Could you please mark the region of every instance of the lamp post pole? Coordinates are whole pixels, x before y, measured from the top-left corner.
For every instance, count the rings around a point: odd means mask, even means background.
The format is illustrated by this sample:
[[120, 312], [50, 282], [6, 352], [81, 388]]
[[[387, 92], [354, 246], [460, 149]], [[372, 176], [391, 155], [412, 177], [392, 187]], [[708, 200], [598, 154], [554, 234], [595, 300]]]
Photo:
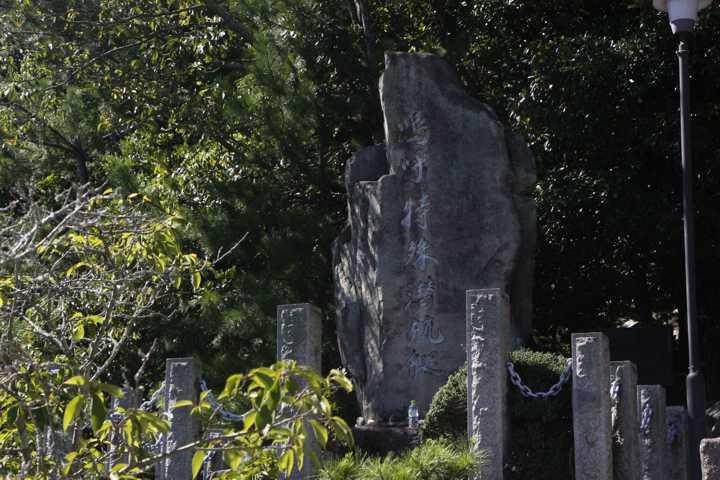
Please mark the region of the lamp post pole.
[[679, 65], [680, 117], [683, 203], [685, 283], [686, 289], [686, 312], [689, 366], [686, 381], [686, 389], [689, 424], [689, 456], [688, 475], [690, 480], [700, 480], [701, 476], [699, 445], [706, 433], [705, 410], [705, 390], [704, 379], [700, 369], [699, 338], [697, 315], [695, 261], [695, 212], [693, 190], [689, 93], [689, 31], [677, 31], [679, 44], [677, 52]]

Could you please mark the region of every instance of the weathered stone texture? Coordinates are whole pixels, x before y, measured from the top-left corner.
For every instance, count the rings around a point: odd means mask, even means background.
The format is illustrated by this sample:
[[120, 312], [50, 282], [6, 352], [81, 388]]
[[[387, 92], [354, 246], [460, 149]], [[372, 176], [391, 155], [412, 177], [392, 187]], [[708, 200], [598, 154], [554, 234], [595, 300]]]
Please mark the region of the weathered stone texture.
[[706, 438], [701, 441], [700, 448], [702, 475], [702, 480], [720, 480], [720, 438]]
[[321, 373], [322, 314], [319, 308], [309, 303], [281, 305], [277, 306], [277, 360], [295, 360], [300, 364], [313, 368], [316, 372]]
[[609, 347], [607, 337], [601, 333], [577, 333], [572, 335], [573, 378], [572, 393], [575, 471], [575, 480], [612, 480], [613, 470], [611, 410], [609, 389], [610, 385], [609, 364]]
[[640, 452], [641, 474], [642, 480], [665, 480], [665, 460], [667, 449], [666, 404], [666, 397], [664, 387], [657, 385], [639, 385], [637, 391], [638, 410], [640, 417]]
[[[166, 413], [170, 414], [172, 419], [170, 430], [164, 437], [161, 443], [161, 452], [165, 454], [199, 439], [200, 431], [200, 423], [198, 415], [191, 415], [191, 407], [187, 406], [175, 408], [177, 402], [188, 400], [197, 403], [199, 395], [200, 372], [194, 358], [171, 358], [166, 360], [165, 389], [164, 393]], [[191, 480], [191, 462], [194, 450], [187, 450], [170, 456], [161, 461], [156, 468], [156, 478], [163, 480]]]
[[640, 480], [638, 415], [637, 408], [637, 370], [634, 364], [628, 361], [610, 362], [610, 385], [613, 452], [614, 480]]
[[348, 225], [333, 247], [338, 336], [343, 362], [353, 376], [365, 418], [381, 420], [404, 415], [410, 400], [415, 399], [423, 415], [436, 391], [465, 360], [464, 297], [468, 288], [499, 288], [510, 294], [514, 336], [524, 337], [530, 333], [536, 224], [535, 204], [530, 194], [536, 179], [534, 159], [523, 139], [504, 128], [491, 109], [466, 94], [453, 70], [444, 60], [429, 54], [387, 53], [386, 69], [380, 84], [385, 123], [386, 145], [361, 150], [347, 165]]
[[[298, 364], [310, 367], [319, 374], [322, 372], [321, 355], [322, 329], [322, 314], [319, 308], [309, 303], [283, 305], [277, 306], [277, 360], [295, 360]], [[294, 470], [287, 480], [302, 480], [313, 478], [317, 469], [311, 460], [311, 455], [306, 455], [303, 461], [303, 466], [301, 470]], [[305, 441], [305, 450], [313, 452], [317, 458], [320, 450], [309, 423], [305, 423], [306, 431], [310, 432]]]
[[507, 429], [507, 376], [506, 363], [508, 359], [510, 344], [510, 310], [507, 296], [499, 289], [467, 290], [466, 299], [466, 324], [467, 348], [468, 436], [471, 447], [474, 451], [483, 455], [483, 462], [473, 478], [485, 480], [502, 480], [506, 457]]
[[667, 480], [687, 480], [687, 468], [688, 456], [687, 452], [688, 420], [687, 411], [684, 406], [671, 406], [666, 408], [667, 424], [667, 444], [666, 467]]

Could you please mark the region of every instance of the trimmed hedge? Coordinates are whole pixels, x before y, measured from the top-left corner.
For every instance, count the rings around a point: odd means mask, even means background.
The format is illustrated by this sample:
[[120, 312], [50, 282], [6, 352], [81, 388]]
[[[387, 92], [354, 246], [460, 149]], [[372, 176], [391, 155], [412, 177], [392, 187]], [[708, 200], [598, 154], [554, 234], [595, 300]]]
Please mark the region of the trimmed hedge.
[[[514, 386], [509, 385], [510, 443], [510, 453], [506, 467], [506, 477], [513, 480], [571, 479], [572, 464], [572, 418], [570, 386], [566, 384], [558, 396], [550, 399], [529, 399], [522, 396]], [[429, 408], [422, 427], [423, 438], [466, 438], [467, 404], [466, 366], [449, 376], [448, 381], [436, 394]], [[545, 391], [556, 382], [567, 363], [563, 357], [553, 354], [521, 350], [512, 352], [511, 359], [524, 382], [534, 391]]]

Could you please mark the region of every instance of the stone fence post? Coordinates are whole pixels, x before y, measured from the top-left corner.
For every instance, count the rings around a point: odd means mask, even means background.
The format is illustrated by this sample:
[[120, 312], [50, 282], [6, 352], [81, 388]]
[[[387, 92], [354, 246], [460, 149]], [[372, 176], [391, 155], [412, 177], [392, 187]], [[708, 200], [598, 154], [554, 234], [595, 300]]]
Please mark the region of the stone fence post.
[[687, 411], [684, 406], [671, 406], [666, 408], [667, 422], [667, 439], [666, 472], [668, 480], [687, 480], [688, 452], [688, 445], [687, 441], [688, 431], [688, 420]]
[[665, 461], [667, 440], [666, 419], [666, 397], [664, 388], [659, 385], [639, 385], [637, 391], [637, 399], [640, 418], [640, 444], [641, 478], [645, 480], [665, 480]]
[[[114, 465], [122, 463], [127, 463], [128, 460], [127, 455], [118, 456], [115, 452], [121, 444], [123, 440], [122, 423], [113, 422], [113, 428], [110, 439], [111, 447], [111, 454], [106, 466], [109, 473]], [[111, 403], [111, 412], [115, 411], [119, 408], [126, 410], [138, 407], [138, 396], [136, 390], [126, 385], [123, 389], [123, 397], [113, 397]], [[111, 421], [113, 420], [111, 415]]]
[[[164, 395], [165, 401], [164, 410], [171, 420], [170, 430], [162, 439], [159, 453], [166, 454], [178, 448], [196, 441], [200, 439], [200, 422], [198, 417], [190, 413], [192, 407], [188, 406], [174, 408], [175, 404], [180, 401], [189, 400], [197, 404], [199, 397], [200, 371], [193, 358], [171, 358], [166, 360], [165, 388]], [[189, 449], [182, 452], [173, 454], [162, 460], [156, 467], [156, 480], [191, 480], [191, 461], [195, 449]]]
[[611, 480], [613, 473], [612, 439], [609, 362], [609, 341], [603, 333], [574, 333], [572, 337], [573, 376], [572, 397], [574, 439], [575, 480]]
[[[320, 309], [308, 303], [281, 305], [277, 307], [277, 360], [295, 360], [298, 364], [313, 368], [319, 375], [322, 371], [321, 359], [322, 315]], [[309, 455], [305, 455], [302, 469], [293, 472], [288, 480], [305, 480], [311, 478], [315, 473], [317, 467], [311, 463]], [[306, 439], [305, 450], [313, 452], [317, 454], [320, 450], [312, 434], [313, 430], [309, 429], [310, 433]]]
[[700, 451], [702, 474], [702, 480], [720, 480], [720, 438], [706, 438], [701, 441], [700, 447]]
[[510, 309], [508, 297], [499, 289], [485, 289], [481, 290], [467, 290], [466, 295], [466, 320], [467, 384], [468, 399], [467, 412], [468, 437], [471, 447], [476, 454], [482, 456], [483, 462], [473, 476], [473, 480], [502, 480], [504, 463], [507, 459], [508, 422], [507, 415], [507, 369], [506, 364], [509, 358], [510, 336]]
[[612, 431], [612, 448], [614, 480], [640, 480], [639, 445], [639, 423], [637, 407], [637, 368], [631, 361], [618, 361], [610, 363], [610, 388]]

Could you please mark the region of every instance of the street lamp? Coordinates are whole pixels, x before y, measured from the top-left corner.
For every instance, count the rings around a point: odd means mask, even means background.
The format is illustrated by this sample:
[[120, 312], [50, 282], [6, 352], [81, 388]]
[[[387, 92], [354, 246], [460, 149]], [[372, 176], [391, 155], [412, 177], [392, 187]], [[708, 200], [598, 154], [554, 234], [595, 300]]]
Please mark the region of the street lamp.
[[701, 476], [699, 449], [699, 443], [706, 433], [705, 406], [705, 391], [704, 380], [700, 370], [700, 366], [695, 279], [695, 217], [692, 184], [692, 166], [690, 132], [689, 79], [689, 51], [688, 46], [690, 34], [697, 19], [698, 11], [710, 5], [713, 0], [652, 0], [656, 9], [668, 12], [672, 32], [677, 35], [679, 43], [678, 47], [681, 132], [681, 150], [683, 185], [683, 205], [685, 264], [686, 305], [689, 369], [686, 381], [687, 403], [689, 422], [689, 453], [688, 476], [689, 480], [700, 480]]

